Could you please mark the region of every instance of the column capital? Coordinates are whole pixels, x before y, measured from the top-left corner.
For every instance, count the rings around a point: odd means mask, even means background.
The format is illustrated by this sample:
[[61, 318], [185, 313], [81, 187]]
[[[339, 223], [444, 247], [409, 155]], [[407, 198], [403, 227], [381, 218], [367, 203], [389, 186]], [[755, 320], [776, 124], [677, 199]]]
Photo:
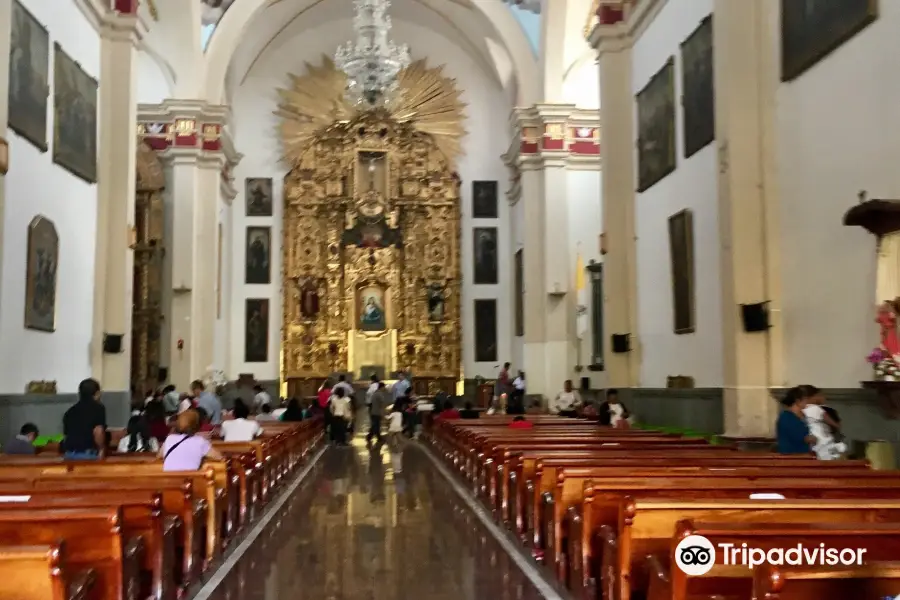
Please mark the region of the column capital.
[[223, 105], [213, 105], [201, 100], [189, 100], [167, 99], [159, 104], [138, 104], [138, 135], [152, 147], [157, 150], [164, 150], [170, 147], [191, 148], [214, 152], [222, 152], [224, 127], [230, 118], [230, 109]]
[[540, 170], [546, 167], [558, 168], [567, 166], [570, 162], [578, 170], [592, 170], [600, 168], [600, 111], [579, 109], [569, 104], [537, 104], [532, 107], [514, 109], [510, 117], [510, 123], [513, 135], [513, 144], [506, 156], [505, 160], [517, 160], [521, 170]]
[[102, 39], [138, 42], [148, 31], [147, 23], [142, 17], [138, 16], [137, 11], [120, 11], [118, 5], [114, 5], [108, 0], [75, 0], [75, 4], [85, 16]]
[[601, 55], [606, 52], [615, 52], [630, 48], [669, 0], [601, 0], [597, 13], [598, 21], [589, 34], [588, 39], [589, 44]]

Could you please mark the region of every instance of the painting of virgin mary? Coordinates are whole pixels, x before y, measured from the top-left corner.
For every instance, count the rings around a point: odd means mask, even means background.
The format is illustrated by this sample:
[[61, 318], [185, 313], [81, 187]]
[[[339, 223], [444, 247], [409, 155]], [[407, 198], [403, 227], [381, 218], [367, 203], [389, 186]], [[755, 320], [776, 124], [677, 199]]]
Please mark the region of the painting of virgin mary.
[[360, 323], [359, 328], [364, 331], [377, 332], [386, 330], [386, 319], [384, 305], [384, 293], [382, 289], [374, 286], [370, 286], [361, 290], [360, 297]]

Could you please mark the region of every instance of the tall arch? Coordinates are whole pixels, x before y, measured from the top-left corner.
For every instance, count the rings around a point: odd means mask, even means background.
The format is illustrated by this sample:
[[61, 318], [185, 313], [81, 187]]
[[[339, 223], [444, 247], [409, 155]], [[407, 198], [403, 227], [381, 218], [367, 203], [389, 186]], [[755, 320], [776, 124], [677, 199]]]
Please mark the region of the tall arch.
[[[254, 20], [270, 4], [269, 0], [235, 0], [219, 23], [206, 51], [205, 84], [203, 88], [206, 100], [211, 103], [220, 103], [225, 95], [225, 81], [231, 61], [240, 43], [252, 28]], [[531, 105], [541, 100], [541, 74], [527, 37], [513, 15], [506, 6], [499, 2], [477, 2], [475, 7], [491, 25], [509, 53], [513, 64], [518, 89], [516, 103], [523, 106]], [[297, 0], [297, 11], [307, 10], [327, 0]]]

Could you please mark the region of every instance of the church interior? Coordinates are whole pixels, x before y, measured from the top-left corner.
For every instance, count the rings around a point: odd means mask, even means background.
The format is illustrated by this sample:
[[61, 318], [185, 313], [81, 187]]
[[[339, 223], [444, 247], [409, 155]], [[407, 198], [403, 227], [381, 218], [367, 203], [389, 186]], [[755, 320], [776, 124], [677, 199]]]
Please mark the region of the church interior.
[[[876, 0], [0, 0], [0, 134], [0, 440], [26, 441], [34, 457], [0, 456], [0, 600], [276, 598], [660, 599], [900, 598], [900, 496], [894, 456], [900, 451], [900, 179], [884, 129], [900, 125], [893, 46], [900, 46], [900, 3]], [[793, 565], [685, 562], [686, 539], [710, 544], [776, 548], [806, 544], [867, 550], [869, 561]], [[214, 440], [200, 468], [173, 475], [165, 465], [183, 413], [202, 407], [213, 396], [222, 415], [205, 413]], [[88, 462], [71, 461], [71, 409], [84, 401], [86, 380], [99, 383], [106, 438]], [[111, 451], [156, 400], [172, 393], [174, 404], [154, 452]], [[223, 432], [248, 404], [259, 426], [249, 441], [233, 441]], [[266, 422], [270, 404], [312, 418]], [[807, 430], [800, 452], [785, 451], [792, 424]], [[353, 416], [336, 411], [338, 380], [346, 385]], [[402, 412], [403, 430], [393, 431], [392, 411]]]

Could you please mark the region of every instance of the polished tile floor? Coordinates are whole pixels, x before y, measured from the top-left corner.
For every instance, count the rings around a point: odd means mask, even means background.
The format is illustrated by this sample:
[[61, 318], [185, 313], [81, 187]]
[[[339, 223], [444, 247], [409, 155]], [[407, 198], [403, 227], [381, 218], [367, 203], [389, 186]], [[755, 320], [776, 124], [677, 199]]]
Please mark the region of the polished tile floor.
[[210, 600], [536, 600], [543, 597], [506, 554], [415, 443], [406, 443], [402, 450], [392, 451], [387, 444], [369, 448], [362, 437], [355, 437], [349, 448], [329, 448], [309, 475], [214, 592]]

